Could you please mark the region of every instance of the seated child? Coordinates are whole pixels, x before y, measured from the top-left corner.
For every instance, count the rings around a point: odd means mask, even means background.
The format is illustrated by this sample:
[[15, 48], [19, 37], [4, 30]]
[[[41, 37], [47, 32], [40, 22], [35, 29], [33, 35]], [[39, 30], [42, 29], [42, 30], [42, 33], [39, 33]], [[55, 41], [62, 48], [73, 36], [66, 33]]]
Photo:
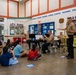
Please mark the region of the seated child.
[[2, 48], [3, 46], [1, 40], [0, 41], [0, 56], [2, 52]]
[[15, 58], [12, 51], [10, 49], [8, 52], [8, 47], [3, 47], [3, 53], [0, 57], [1, 65], [4, 66], [8, 66], [13, 65], [18, 63], [18, 62], [17, 58]]
[[29, 50], [28, 56], [28, 60], [37, 60], [40, 56], [41, 58], [41, 54], [38, 54], [38, 50], [36, 49], [36, 45], [34, 43], [31, 50]]
[[26, 51], [25, 53], [22, 49], [21, 42], [18, 40], [17, 39], [16, 45], [14, 49], [15, 58], [16, 57], [22, 57], [27, 56]]

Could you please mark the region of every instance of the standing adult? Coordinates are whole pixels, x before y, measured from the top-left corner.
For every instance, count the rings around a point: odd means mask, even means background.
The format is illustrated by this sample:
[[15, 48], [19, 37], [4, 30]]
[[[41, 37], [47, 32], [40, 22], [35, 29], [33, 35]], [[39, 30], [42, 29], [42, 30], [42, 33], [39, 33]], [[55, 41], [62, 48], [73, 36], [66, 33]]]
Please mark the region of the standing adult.
[[71, 18], [70, 17], [67, 21], [67, 28], [66, 26], [68, 37], [69, 37], [67, 41], [68, 50], [68, 54], [67, 58], [70, 59], [70, 58], [74, 58], [74, 53], [73, 40], [73, 36], [76, 30], [75, 24], [73, 23]]
[[[68, 37], [67, 42], [68, 52], [67, 59], [73, 59], [74, 57], [74, 53], [73, 40], [73, 36], [76, 31], [76, 28], [74, 23], [73, 23], [71, 18], [68, 18], [67, 21], [65, 30], [66, 28]], [[64, 30], [63, 28], [62, 30]]]

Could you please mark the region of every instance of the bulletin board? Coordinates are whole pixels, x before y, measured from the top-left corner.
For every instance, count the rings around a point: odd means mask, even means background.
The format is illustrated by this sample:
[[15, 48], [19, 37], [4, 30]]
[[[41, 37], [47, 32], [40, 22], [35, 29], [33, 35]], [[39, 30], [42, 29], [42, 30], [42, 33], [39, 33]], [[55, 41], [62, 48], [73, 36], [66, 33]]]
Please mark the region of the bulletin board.
[[30, 33], [38, 34], [39, 29], [40, 30], [42, 35], [47, 34], [49, 29], [50, 30], [51, 30], [54, 35], [55, 33], [55, 22], [45, 22], [47, 23], [42, 23], [39, 25], [40, 24], [35, 24], [29, 25], [28, 30], [29, 28]]
[[22, 35], [24, 32], [24, 28], [23, 24], [18, 24], [20, 23], [14, 24], [16, 23], [10, 23], [10, 35]]

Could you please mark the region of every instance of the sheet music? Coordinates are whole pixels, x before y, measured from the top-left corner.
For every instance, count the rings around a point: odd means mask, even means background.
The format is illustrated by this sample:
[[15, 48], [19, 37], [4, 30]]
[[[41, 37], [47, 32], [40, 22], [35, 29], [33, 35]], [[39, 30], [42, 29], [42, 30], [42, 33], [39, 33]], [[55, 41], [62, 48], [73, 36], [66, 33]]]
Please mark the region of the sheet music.
[[43, 38], [43, 36], [41, 35], [35, 35], [36, 39], [37, 40], [41, 38]]

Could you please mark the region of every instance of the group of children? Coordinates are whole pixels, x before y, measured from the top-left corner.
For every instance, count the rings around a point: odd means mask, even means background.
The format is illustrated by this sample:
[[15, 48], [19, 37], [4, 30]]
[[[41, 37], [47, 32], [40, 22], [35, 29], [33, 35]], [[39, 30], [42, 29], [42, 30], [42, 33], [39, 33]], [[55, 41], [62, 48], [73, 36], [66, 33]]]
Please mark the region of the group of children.
[[27, 57], [28, 60], [37, 60], [40, 56], [41, 58], [41, 54], [39, 54], [37, 48], [36, 50], [36, 46], [34, 43], [32, 46], [32, 50], [31, 48], [27, 54], [26, 52], [22, 50], [21, 42], [18, 40], [14, 43], [11, 43], [10, 39], [8, 39], [6, 45], [3, 46], [2, 51], [0, 55], [0, 64], [3, 66], [8, 66], [16, 64], [19, 62], [17, 58], [22, 57]]

